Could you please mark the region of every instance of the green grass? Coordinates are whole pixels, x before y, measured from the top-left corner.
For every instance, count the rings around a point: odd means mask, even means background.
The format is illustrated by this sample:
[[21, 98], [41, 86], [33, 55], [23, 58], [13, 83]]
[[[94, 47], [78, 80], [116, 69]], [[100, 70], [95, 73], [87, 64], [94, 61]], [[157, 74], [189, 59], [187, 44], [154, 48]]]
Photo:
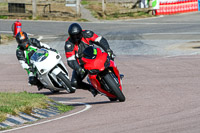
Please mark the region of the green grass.
[[9, 16], [4, 16], [0, 15], [0, 19], [7, 19], [8, 17]]
[[[6, 120], [6, 116], [9, 114], [13, 115], [17, 115], [19, 112], [23, 112], [29, 114], [32, 112], [32, 109], [37, 108], [47, 108], [49, 105], [48, 103], [51, 102], [55, 102], [46, 96], [42, 94], [35, 94], [26, 92], [12, 93], [0, 92], [0, 122], [4, 122], [2, 121]], [[63, 104], [57, 103], [54, 105], [50, 104], [50, 105], [56, 107], [61, 113], [69, 111], [73, 109], [73, 106], [68, 106]]]
[[54, 107], [55, 107], [62, 113], [72, 110], [74, 107], [72, 106], [70, 106], [59, 103], [56, 102], [56, 105], [51, 105]]
[[14, 40], [13, 35], [7, 34], [2, 34], [0, 35], [4, 37], [2, 38], [6, 38], [8, 40], [13, 40], [13, 38]]
[[77, 21], [82, 22], [89, 22], [87, 21], [89, 20], [85, 19], [79, 18], [81, 19], [77, 19]]
[[13, 40], [15, 39], [12, 34], [0, 34], [0, 45]]
[[8, 6], [8, 3], [0, 3], [0, 6]]
[[93, 16], [101, 20], [110, 20], [127, 19], [133, 19], [149, 17], [153, 17], [153, 15], [151, 15], [147, 12], [143, 11], [137, 11], [139, 12], [133, 11], [132, 12], [130, 8], [123, 7], [123, 6], [119, 4], [109, 3], [106, 4], [106, 9], [104, 14], [102, 11], [102, 3], [100, 2], [96, 2], [84, 0], [83, 2], [85, 5], [85, 7], [91, 11]]
[[84, 5], [88, 5], [90, 2], [86, 0], [81, 0], [81, 4]]
[[13, 128], [9, 126], [4, 128], [2, 127], [0, 127], [0, 131], [5, 130], [11, 129]]
[[110, 19], [117, 18], [129, 17], [133, 18], [142, 17], [151, 17], [152, 15], [147, 14], [149, 13], [143, 12], [135, 12], [134, 14], [134, 12], [120, 13], [116, 12], [110, 15], [105, 16], [108, 17], [105, 19], [109, 19], [110, 17]]
[[[50, 99], [46, 96], [42, 94], [35, 94], [26, 92], [14, 93], [8, 93], [0, 92], [0, 122], [2, 122], [6, 120], [6, 116], [9, 114], [13, 115], [17, 115], [19, 112], [23, 112], [29, 114], [32, 112], [32, 109], [37, 108], [47, 108], [50, 106], [56, 107], [60, 113], [63, 113], [71, 110], [75, 107], [66, 105], [59, 103], [58, 103]], [[0, 131], [3, 130], [11, 129], [13, 127], [7, 126], [9, 127], [3, 128], [0, 127]], [[50, 103], [56, 103], [54, 104], [48, 104]], [[30, 122], [26, 123], [27, 124]]]
[[34, 94], [26, 92], [14, 93], [6, 93], [2, 92], [1, 94], [0, 92], [0, 122], [4, 121], [6, 119], [6, 115], [9, 114], [16, 115], [20, 112], [24, 112], [28, 114], [30, 114], [33, 108], [46, 108], [48, 106], [47, 101], [49, 101], [49, 98], [44, 95], [40, 94]]

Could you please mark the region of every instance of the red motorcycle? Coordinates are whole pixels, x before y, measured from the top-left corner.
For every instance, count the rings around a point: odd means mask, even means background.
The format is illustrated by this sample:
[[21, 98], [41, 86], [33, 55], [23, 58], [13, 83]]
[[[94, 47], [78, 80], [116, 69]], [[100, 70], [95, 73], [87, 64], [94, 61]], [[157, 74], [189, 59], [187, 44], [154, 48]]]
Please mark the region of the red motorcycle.
[[89, 47], [85, 49], [81, 58], [82, 65], [83, 63], [84, 68], [88, 73], [88, 81], [99, 93], [104, 95], [108, 97], [110, 100], [111, 101], [115, 101], [120, 100], [118, 101], [123, 102], [125, 101], [125, 97], [123, 93], [122, 92], [122, 75], [120, 75], [116, 65], [114, 61], [110, 59], [110, 58], [106, 52], [102, 52], [100, 48], [95, 48], [91, 46], [89, 46]]

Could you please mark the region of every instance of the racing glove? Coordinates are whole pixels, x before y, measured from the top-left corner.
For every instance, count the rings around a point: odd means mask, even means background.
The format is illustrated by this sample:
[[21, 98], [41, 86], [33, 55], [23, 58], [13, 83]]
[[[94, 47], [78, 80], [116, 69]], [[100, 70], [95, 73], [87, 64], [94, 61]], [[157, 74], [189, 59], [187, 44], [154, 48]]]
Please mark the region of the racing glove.
[[79, 66], [77, 73], [77, 74], [81, 76], [81, 78], [84, 76], [85, 72], [84, 68], [80, 67]]
[[57, 53], [57, 50], [56, 49], [50, 48], [51, 51], [53, 51]]
[[108, 49], [107, 52], [109, 56], [111, 59], [112, 60], [114, 60], [115, 56], [115, 55], [111, 49]]
[[34, 72], [32, 67], [28, 68], [28, 71], [33, 73]]

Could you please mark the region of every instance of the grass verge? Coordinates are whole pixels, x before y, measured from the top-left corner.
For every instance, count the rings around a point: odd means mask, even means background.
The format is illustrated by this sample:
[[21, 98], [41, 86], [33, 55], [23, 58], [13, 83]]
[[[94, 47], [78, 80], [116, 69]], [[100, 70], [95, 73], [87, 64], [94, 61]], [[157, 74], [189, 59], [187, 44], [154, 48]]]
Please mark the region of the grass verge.
[[[153, 17], [153, 15], [149, 14], [149, 11], [140, 10], [136, 10], [129, 8], [131, 7], [126, 7], [122, 4], [114, 3], [106, 3], [106, 10], [103, 14], [102, 9], [102, 5], [101, 1], [99, 1], [81, 0], [81, 5], [82, 5], [91, 11], [92, 15], [98, 19], [103, 20], [114, 20], [131, 19], [144, 18], [149, 17]], [[48, 8], [45, 8], [45, 14], [44, 11], [44, 7], [42, 6], [38, 6], [37, 8], [38, 16], [33, 20], [49, 20], [68, 21], [73, 21], [86, 22], [89, 20], [83, 19], [81, 18], [76, 16], [76, 10], [72, 7], [67, 7], [66, 8], [65, 3], [52, 3], [51, 6], [51, 13]], [[25, 16], [19, 15], [12, 15], [6, 16], [0, 15], [0, 19], [26, 19], [31, 20], [33, 19], [31, 14], [32, 10], [32, 5], [26, 5], [26, 14]], [[0, 7], [6, 11], [8, 10], [7, 8], [8, 6], [4, 4], [0, 5]]]
[[102, 3], [92, 1], [82, 0], [81, 3], [83, 5], [92, 12], [92, 15], [97, 18], [101, 20], [112, 20], [129, 19], [134, 19], [141, 18], [152, 17], [154, 16], [150, 14], [149, 11], [139, 11], [125, 7], [119, 4], [113, 3], [107, 3], [106, 6], [106, 10], [104, 14], [102, 11]]
[[11, 41], [15, 39], [13, 36], [14, 35], [8, 34], [0, 34], [0, 44], [3, 44], [9, 41]]
[[0, 15], [0, 19], [7, 19], [8, 17], [9, 16], [4, 16]]
[[[26, 92], [14, 93], [9, 93], [1, 92], [0, 95], [0, 122], [6, 120], [6, 116], [9, 114], [13, 115], [17, 115], [19, 112], [23, 112], [27, 114], [31, 114], [32, 110], [35, 108], [46, 108], [49, 106], [48, 102], [53, 101], [46, 96], [42, 94], [35, 94]], [[52, 105], [56, 107], [57, 107], [60, 112], [66, 112], [73, 109], [73, 108], [74, 107], [61, 104], [56, 104], [58, 105]]]
[[56, 105], [51, 105], [54, 107], [55, 107], [62, 113], [69, 111], [73, 109], [73, 106], [69, 106], [56, 102]]

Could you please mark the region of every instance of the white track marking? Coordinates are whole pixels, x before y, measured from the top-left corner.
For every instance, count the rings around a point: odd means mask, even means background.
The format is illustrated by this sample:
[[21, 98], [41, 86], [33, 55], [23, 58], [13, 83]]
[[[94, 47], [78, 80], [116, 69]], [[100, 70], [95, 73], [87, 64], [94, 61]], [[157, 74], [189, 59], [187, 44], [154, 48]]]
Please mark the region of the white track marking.
[[55, 39], [59, 37], [47, 36], [43, 36], [43, 38], [48, 39]]
[[11, 31], [0, 31], [0, 33], [14, 33]]
[[[152, 60], [156, 60], [168, 58], [174, 58], [178, 57], [179, 58], [186, 58], [184, 59], [192, 58], [192, 59], [196, 58], [191, 55], [200, 55], [200, 52], [193, 52], [193, 53], [182, 55], [173, 55], [163, 56], [152, 59]], [[198, 56], [197, 58], [199, 58]]]
[[85, 103], [77, 102], [71, 102], [59, 101], [57, 101], [61, 103], [76, 104], [85, 105], [85, 108], [84, 109], [74, 113], [70, 114], [64, 116], [49, 120], [45, 121], [32, 124], [16, 128], [8, 130], [2, 131], [0, 131], [0, 133], [4, 133], [18, 130], [34, 126], [43, 124], [58, 120], [72, 116], [83, 112], [86, 111], [92, 107], [93, 106]]
[[115, 21], [119, 22], [123, 22], [126, 21], [124, 22], [131, 21], [136, 21], [141, 20], [154, 19], [165, 17], [163, 16], [165, 15], [162, 15], [155, 17], [143, 18], [133, 19], [119, 20], [115, 20]]
[[200, 53], [198, 52], [194, 52], [189, 54], [183, 55], [173, 55], [169, 56], [171, 55], [167, 56], [162, 57], [164, 58], [168, 58], [179, 57], [188, 56], [195, 55], [199, 55]]
[[173, 34], [180, 35], [200, 35], [200, 32], [184, 32], [180, 33], [182, 32], [172, 33], [161, 33], [157, 32], [159, 33], [143, 33], [140, 35], [158, 35], [156, 34], [163, 35], [175, 35]]
[[39, 36], [38, 40], [41, 41], [43, 39], [55, 39], [59, 37], [51, 36]]
[[[0, 33], [12, 33], [13, 35], [13, 31], [0, 31]], [[33, 35], [34, 34], [26, 33], [29, 35]]]

